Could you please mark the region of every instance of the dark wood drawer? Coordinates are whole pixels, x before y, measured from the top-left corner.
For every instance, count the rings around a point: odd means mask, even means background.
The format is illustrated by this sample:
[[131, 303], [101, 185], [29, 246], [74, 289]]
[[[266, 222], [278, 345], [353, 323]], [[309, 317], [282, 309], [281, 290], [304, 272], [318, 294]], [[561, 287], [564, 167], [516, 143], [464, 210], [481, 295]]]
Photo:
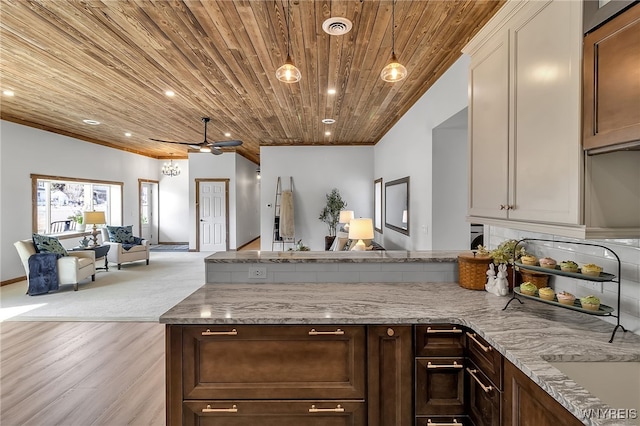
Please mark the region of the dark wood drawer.
[[465, 368], [467, 389], [469, 401], [469, 416], [475, 426], [501, 426], [501, 392], [482, 372], [473, 362], [469, 361]]
[[416, 370], [415, 415], [460, 415], [465, 414], [464, 393], [464, 372], [465, 360], [462, 356], [458, 358], [416, 358]]
[[464, 356], [464, 338], [463, 327], [459, 325], [443, 324], [432, 324], [428, 325], [415, 327], [415, 352], [416, 356], [438, 356], [453, 357]]
[[472, 362], [488, 377], [495, 386], [502, 390], [502, 355], [490, 345], [481, 337], [472, 331], [466, 331], [467, 343], [467, 355]]
[[193, 426], [197, 425], [206, 426], [290, 426], [366, 426], [366, 406], [365, 402], [342, 401], [240, 401], [184, 401], [183, 406], [183, 426]]
[[416, 426], [475, 426], [471, 422], [467, 416], [429, 416], [427, 417], [420, 417], [416, 418]]
[[365, 327], [353, 326], [184, 326], [182, 338], [182, 350], [183, 399], [215, 399], [219, 400], [240, 399], [365, 399], [366, 349]]

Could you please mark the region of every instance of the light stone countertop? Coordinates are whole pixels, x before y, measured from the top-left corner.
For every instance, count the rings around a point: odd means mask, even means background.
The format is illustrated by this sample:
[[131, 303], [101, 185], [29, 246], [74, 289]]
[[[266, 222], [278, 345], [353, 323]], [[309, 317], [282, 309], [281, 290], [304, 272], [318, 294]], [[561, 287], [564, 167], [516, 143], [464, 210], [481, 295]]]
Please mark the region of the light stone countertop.
[[170, 324], [314, 324], [413, 324], [446, 323], [459, 324], [470, 327], [584, 423], [590, 425], [618, 425], [635, 424], [628, 420], [594, 419], [584, 416], [587, 409], [611, 409], [546, 361], [640, 361], [640, 336], [618, 330], [612, 344], [608, 343], [614, 326], [592, 316], [526, 299], [522, 305], [514, 300], [505, 311], [502, 310], [510, 297], [498, 297], [483, 291], [466, 290], [455, 283], [351, 283], [347, 284], [321, 283], [275, 284], [206, 284], [160, 317], [160, 322]]
[[365, 263], [370, 262], [374, 263], [387, 262], [456, 262], [460, 251], [415, 251], [393, 250], [370, 250], [368, 251], [286, 251], [282, 252], [274, 251], [235, 251], [219, 252], [206, 257], [204, 263], [338, 263]]

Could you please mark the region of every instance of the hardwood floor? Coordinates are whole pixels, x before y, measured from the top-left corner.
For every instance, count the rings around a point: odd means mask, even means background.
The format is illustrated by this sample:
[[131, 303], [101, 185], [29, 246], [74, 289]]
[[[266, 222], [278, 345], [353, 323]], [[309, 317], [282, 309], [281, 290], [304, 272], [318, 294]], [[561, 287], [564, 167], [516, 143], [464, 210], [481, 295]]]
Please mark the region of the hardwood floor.
[[107, 426], [128, 425], [165, 425], [165, 405], [164, 324], [154, 323], [48, 322], [2, 322], [0, 326], [0, 423], [4, 426], [49, 425], [103, 425]]

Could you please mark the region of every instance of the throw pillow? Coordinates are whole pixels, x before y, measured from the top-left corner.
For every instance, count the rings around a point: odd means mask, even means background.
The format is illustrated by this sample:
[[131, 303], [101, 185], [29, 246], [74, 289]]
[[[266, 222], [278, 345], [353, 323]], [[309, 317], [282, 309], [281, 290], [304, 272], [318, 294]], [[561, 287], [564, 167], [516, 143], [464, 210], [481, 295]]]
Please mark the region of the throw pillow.
[[133, 244], [135, 240], [132, 232], [132, 225], [128, 226], [106, 226], [109, 235], [109, 239], [111, 242], [120, 243]]
[[32, 237], [36, 252], [41, 253], [52, 253], [59, 254], [63, 256], [68, 256], [68, 253], [57, 238], [39, 234], [33, 234]]

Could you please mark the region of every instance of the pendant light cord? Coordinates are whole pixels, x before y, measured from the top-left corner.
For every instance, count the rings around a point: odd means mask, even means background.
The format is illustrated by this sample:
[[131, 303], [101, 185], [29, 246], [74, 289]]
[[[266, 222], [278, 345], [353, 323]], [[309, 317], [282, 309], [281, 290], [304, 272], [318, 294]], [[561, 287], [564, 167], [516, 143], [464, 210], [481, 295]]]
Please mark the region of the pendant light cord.
[[395, 55], [395, 1], [397, 0], [392, 0], [392, 55], [396, 56]]
[[290, 47], [291, 43], [290, 38], [290, 0], [287, 0], [287, 57], [291, 56], [290, 55]]

